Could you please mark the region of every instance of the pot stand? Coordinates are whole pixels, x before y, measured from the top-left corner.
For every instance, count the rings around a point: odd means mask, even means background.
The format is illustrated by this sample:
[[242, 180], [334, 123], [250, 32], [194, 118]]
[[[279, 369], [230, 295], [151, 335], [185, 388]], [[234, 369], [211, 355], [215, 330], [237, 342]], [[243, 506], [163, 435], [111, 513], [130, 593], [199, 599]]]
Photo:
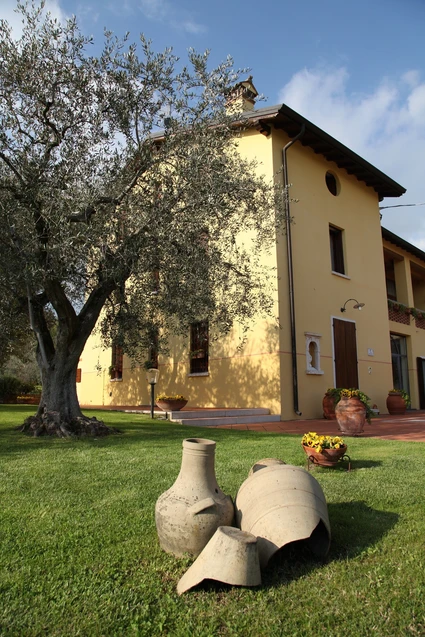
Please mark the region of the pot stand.
[[348, 462], [347, 472], [351, 472], [351, 459], [349, 455], [345, 454], [339, 458], [335, 463], [323, 465], [317, 458], [311, 455], [307, 456], [306, 465], [309, 472], [311, 466], [332, 467], [330, 468], [337, 466], [338, 463], [344, 462]]

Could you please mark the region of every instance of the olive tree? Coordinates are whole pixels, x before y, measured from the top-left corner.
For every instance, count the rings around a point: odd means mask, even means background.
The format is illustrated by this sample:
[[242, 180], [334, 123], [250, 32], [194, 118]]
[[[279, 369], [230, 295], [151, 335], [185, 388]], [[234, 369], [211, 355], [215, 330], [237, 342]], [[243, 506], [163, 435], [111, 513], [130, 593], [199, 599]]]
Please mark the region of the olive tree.
[[[120, 40], [107, 31], [100, 55], [91, 55], [92, 39], [82, 34], [74, 17], [60, 24], [38, 6], [17, 6], [23, 17], [23, 35], [16, 41], [6, 21], [0, 21], [0, 211], [2, 253], [0, 283], [14, 297], [34, 333], [43, 388], [39, 411], [23, 427], [35, 432], [63, 435], [108, 432], [104, 424], [83, 417], [77, 399], [75, 379], [78, 361], [89, 336], [95, 328], [100, 330], [106, 345], [114, 338], [134, 360], [146, 352], [155, 333], [163, 347], [170, 332], [182, 331], [197, 318], [208, 319], [217, 334], [229, 331], [236, 320], [246, 327], [257, 312], [271, 310], [270, 276], [259, 261], [259, 251], [273, 244], [278, 218], [276, 190], [261, 175], [255, 163], [242, 159], [238, 149], [241, 118], [226, 112], [226, 101], [238, 78], [230, 59], [211, 70], [207, 55], [190, 51], [185, 66], [168, 49], [158, 54], [142, 35], [135, 45], [126, 36]], [[251, 237], [248, 244], [237, 239], [242, 228]]]

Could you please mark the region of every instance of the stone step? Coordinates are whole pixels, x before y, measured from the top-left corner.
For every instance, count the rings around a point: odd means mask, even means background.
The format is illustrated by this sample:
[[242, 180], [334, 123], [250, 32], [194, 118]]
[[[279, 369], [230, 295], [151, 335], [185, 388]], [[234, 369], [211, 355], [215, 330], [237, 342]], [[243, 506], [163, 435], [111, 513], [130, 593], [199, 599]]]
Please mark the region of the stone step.
[[196, 410], [192, 411], [188, 410], [168, 412], [170, 420], [174, 420], [183, 417], [184, 419], [215, 418], [223, 418], [232, 417], [266, 415], [270, 413], [269, 409], [263, 408], [243, 408], [239, 409], [235, 408], [231, 409], [214, 409]]
[[180, 412], [180, 417], [176, 417], [178, 412], [174, 412], [174, 417], [170, 418], [173, 422], [185, 425], [192, 426], [199, 426], [210, 427], [235, 424], [246, 424], [268, 422], [275, 422], [280, 421], [280, 416], [267, 414], [261, 415], [260, 414], [256, 415], [245, 416], [241, 415], [237, 416], [219, 417], [203, 417], [185, 419], [184, 412]]

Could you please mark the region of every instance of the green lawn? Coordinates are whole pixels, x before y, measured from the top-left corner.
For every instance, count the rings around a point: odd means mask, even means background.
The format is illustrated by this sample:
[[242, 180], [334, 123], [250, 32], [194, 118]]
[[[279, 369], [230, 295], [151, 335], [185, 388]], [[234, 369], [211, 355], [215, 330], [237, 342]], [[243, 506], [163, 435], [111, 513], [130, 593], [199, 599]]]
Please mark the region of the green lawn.
[[318, 562], [304, 552], [288, 551], [268, 566], [260, 589], [245, 589], [211, 585], [177, 596], [175, 584], [191, 563], [190, 559], [177, 559], [159, 549], [154, 522], [154, 504], [159, 495], [172, 484], [180, 468], [182, 439], [195, 436], [209, 437], [217, 441], [216, 476], [222, 489], [234, 497], [254, 461], [264, 457], [279, 457], [291, 464], [305, 465], [299, 437], [184, 427], [135, 415], [106, 412], [95, 414], [123, 430], [124, 434], [96, 440], [32, 439], [13, 430], [33, 408], [21, 406], [0, 406], [0, 635], [5, 636], [134, 636], [138, 635], [205, 636], [209, 635], [232, 636], [386, 636], [425, 635], [425, 444], [358, 439], [347, 440], [354, 467], [351, 473], [339, 469], [314, 469], [314, 474], [323, 487], [328, 503], [332, 534], [331, 550], [326, 563]]

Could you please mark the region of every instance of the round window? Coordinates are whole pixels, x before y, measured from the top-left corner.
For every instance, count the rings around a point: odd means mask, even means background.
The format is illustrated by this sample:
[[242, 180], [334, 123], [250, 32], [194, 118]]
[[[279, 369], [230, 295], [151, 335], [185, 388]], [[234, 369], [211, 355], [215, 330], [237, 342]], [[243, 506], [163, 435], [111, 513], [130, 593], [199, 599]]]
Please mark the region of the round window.
[[325, 178], [327, 187], [330, 193], [334, 196], [335, 196], [339, 195], [340, 191], [340, 184], [338, 178], [332, 172], [328, 171], [327, 170]]

